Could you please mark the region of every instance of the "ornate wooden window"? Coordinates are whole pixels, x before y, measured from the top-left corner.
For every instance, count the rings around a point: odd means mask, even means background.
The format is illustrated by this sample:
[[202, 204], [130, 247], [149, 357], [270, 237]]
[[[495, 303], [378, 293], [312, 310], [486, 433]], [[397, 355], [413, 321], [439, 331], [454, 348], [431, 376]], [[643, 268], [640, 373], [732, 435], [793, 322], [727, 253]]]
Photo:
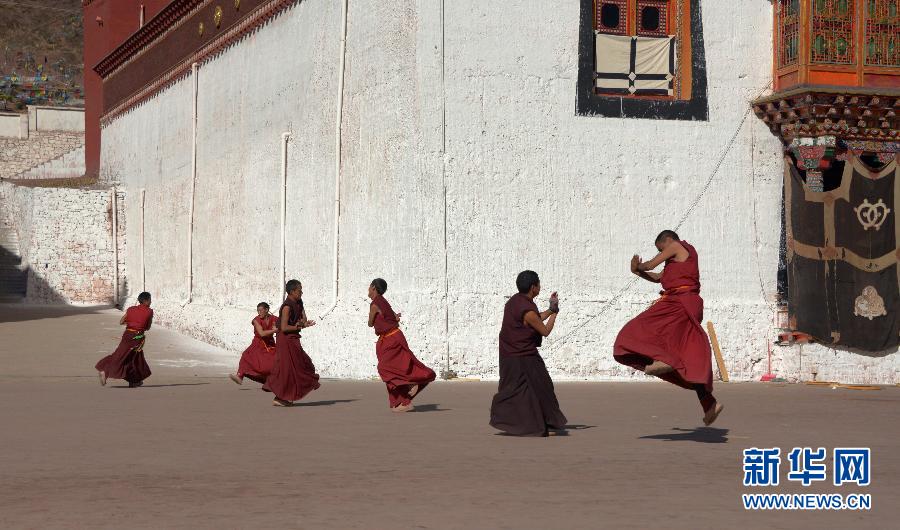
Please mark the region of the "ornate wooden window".
[[678, 39], [673, 35], [674, 24], [670, 25], [670, 10], [674, 8], [678, 0], [596, 0], [594, 4], [594, 29], [597, 34], [596, 43], [596, 93], [632, 97], [672, 98], [679, 89], [677, 58]]
[[813, 0], [812, 11], [811, 62], [823, 64], [854, 64], [854, 36], [856, 21], [856, 0]]
[[877, 66], [900, 67], [900, 13], [899, 0], [867, 0], [866, 10], [865, 39], [865, 64], [871, 66]]
[[659, 37], [664, 37], [670, 34], [669, 29], [669, 0], [638, 0], [636, 6], [636, 32], [638, 36]]
[[651, 119], [708, 120], [706, 65], [700, 0], [580, 0], [579, 59], [576, 107], [577, 115]]
[[618, 35], [626, 35], [628, 32], [628, 0], [605, 0], [597, 2], [595, 18], [595, 27], [598, 32], [602, 33]]
[[775, 16], [774, 25], [774, 87], [777, 92], [802, 85], [884, 88], [896, 87], [900, 81], [900, 0], [773, 0]]
[[675, 7], [676, 0], [595, 0], [595, 13], [594, 28], [598, 33], [618, 35], [625, 35], [655, 37], [664, 37], [670, 35], [674, 32], [674, 26], [671, 22], [672, 12]]
[[800, 0], [777, 0], [776, 8], [778, 11], [778, 31], [777, 40], [779, 44], [778, 51], [778, 68], [796, 64], [799, 56]]

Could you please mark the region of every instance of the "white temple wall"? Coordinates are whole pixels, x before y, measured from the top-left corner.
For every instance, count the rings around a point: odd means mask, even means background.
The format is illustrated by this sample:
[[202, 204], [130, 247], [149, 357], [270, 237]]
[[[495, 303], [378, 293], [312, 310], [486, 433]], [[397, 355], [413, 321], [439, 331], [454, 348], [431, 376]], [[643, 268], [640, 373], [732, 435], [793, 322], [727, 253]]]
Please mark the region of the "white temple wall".
[[[416, 355], [439, 371], [448, 366], [462, 376], [497, 377], [497, 333], [504, 303], [520, 269], [537, 270], [545, 291], [537, 302], [543, 308], [550, 291], [560, 291], [562, 314], [544, 349], [550, 372], [558, 378], [644, 378], [612, 361], [612, 343], [622, 324], [656, 299], [656, 286], [642, 282], [621, 293], [631, 278], [627, 263], [634, 252], [650, 257], [654, 236], [690, 213], [678, 232], [699, 250], [707, 320], [714, 321], [729, 367], [751, 380], [765, 372], [766, 343], [771, 339], [779, 235], [782, 164], [779, 143], [759, 120], [749, 115], [705, 194], [703, 188], [750, 105], [771, 79], [771, 4], [765, 0], [702, 3], [708, 83], [709, 120], [696, 122], [575, 116], [579, 8], [577, 1], [445, 2], [443, 37], [439, 1], [350, 0], [343, 102], [339, 292], [338, 308], [304, 335], [304, 344], [323, 376], [368, 377], [375, 374], [374, 336], [366, 324], [366, 287], [376, 275], [388, 280], [388, 300], [403, 313], [403, 328]], [[303, 280], [307, 311], [315, 319], [331, 305], [335, 135], [340, 29], [340, 3], [305, 0], [199, 68], [197, 172], [193, 234], [193, 294], [188, 305], [188, 245], [191, 164], [191, 76], [109, 123], [103, 130], [102, 175], [128, 189], [128, 273], [132, 299], [140, 290], [139, 189], [146, 189], [144, 270], [159, 322], [239, 352], [249, 343], [255, 303], [267, 299], [276, 309], [280, 298], [280, 156], [282, 132], [291, 132], [288, 154], [287, 276]], [[869, 357], [817, 348], [805, 350], [821, 365], [857, 357], [880, 379], [897, 377], [898, 354]], [[774, 351], [776, 365], [793, 374], [795, 350]]]

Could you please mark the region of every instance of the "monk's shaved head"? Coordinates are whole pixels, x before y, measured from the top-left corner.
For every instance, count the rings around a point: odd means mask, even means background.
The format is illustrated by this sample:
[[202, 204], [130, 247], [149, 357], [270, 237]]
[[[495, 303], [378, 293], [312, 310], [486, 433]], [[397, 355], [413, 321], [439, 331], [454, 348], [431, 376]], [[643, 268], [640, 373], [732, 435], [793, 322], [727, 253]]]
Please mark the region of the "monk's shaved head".
[[301, 282], [295, 279], [293, 279], [286, 282], [285, 288], [285, 292], [289, 294], [290, 293], [295, 290], [301, 287]]
[[681, 241], [677, 233], [671, 230], [664, 230], [656, 237], [655, 242], [657, 244], [661, 243], [667, 239], [671, 239], [675, 241]]
[[386, 291], [387, 287], [387, 284], [385, 280], [381, 278], [376, 278], [370, 284], [375, 290], [379, 295], [383, 295]]
[[516, 285], [519, 293], [528, 293], [532, 286], [540, 284], [540, 281], [537, 273], [531, 270], [527, 270], [519, 273], [516, 280]]

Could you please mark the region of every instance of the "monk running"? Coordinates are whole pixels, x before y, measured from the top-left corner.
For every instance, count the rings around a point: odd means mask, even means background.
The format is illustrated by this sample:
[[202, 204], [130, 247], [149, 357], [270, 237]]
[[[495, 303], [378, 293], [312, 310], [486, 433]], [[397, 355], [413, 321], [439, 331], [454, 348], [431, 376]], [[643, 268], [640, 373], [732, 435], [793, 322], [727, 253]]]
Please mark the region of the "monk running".
[[567, 419], [560, 410], [552, 381], [538, 350], [543, 338], [549, 335], [554, 327], [559, 308], [557, 294], [553, 293], [550, 298], [550, 309], [540, 312], [533, 299], [540, 293], [541, 287], [538, 275], [532, 271], [523, 271], [518, 275], [516, 282], [518, 293], [513, 295], [505, 305], [499, 340], [499, 363], [500, 379], [497, 392], [492, 401], [490, 425], [510, 435], [529, 436], [549, 436], [549, 429], [564, 429]]
[[371, 300], [368, 323], [379, 337], [376, 343], [376, 354], [378, 361], [378, 371], [387, 388], [390, 410], [400, 413], [413, 410], [412, 399], [424, 389], [426, 385], [435, 380], [435, 372], [419, 361], [410, 349], [403, 333], [399, 327], [400, 314], [394, 312], [390, 304], [383, 296], [387, 288], [386, 280], [377, 277], [369, 286], [368, 296]]
[[285, 407], [300, 399], [310, 392], [320, 387], [319, 377], [310, 358], [303, 349], [300, 340], [300, 330], [315, 325], [315, 321], [307, 319], [302, 300], [302, 286], [300, 282], [292, 279], [286, 283], [285, 289], [287, 296], [279, 311], [279, 330], [276, 337], [276, 353], [272, 372], [267, 378], [263, 389], [274, 393], [273, 405]]
[[127, 326], [118, 348], [111, 354], [100, 360], [95, 367], [99, 374], [100, 384], [105, 386], [108, 378], [127, 380], [129, 388], [140, 387], [145, 379], [151, 375], [151, 371], [146, 361], [143, 350], [145, 339], [145, 332], [151, 328], [153, 312], [150, 308], [151, 302], [151, 295], [147, 292], [141, 292], [138, 297], [138, 305], [128, 308], [118, 324]]
[[278, 318], [269, 313], [270, 306], [265, 302], [260, 302], [257, 307], [257, 316], [250, 322], [255, 332], [250, 346], [241, 355], [237, 372], [229, 375], [230, 379], [240, 385], [245, 377], [260, 383], [265, 383], [267, 377], [271, 373], [275, 357], [275, 334], [277, 330]]
[[[654, 241], [659, 254], [648, 262], [642, 262], [640, 256], [633, 256], [631, 263], [631, 272], [648, 281], [662, 284], [661, 297], [649, 308], [626, 324], [620, 332], [614, 344], [614, 357], [619, 362], [687, 389], [695, 390], [704, 412], [703, 421], [706, 426], [712, 424], [724, 408], [712, 395], [711, 347], [707, 335], [700, 324], [703, 318], [703, 301], [699, 294], [700, 290], [698, 256], [694, 247], [679, 238], [675, 231], [665, 230]], [[662, 273], [650, 272], [663, 262], [665, 266]]]

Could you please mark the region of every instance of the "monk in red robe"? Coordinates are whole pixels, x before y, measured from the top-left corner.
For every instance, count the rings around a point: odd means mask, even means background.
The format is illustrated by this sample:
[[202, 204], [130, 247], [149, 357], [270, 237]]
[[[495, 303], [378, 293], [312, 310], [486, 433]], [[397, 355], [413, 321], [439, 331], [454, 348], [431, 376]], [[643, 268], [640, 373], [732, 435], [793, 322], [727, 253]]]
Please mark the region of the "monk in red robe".
[[533, 300], [541, 291], [539, 276], [533, 271], [523, 271], [518, 275], [516, 282], [518, 293], [513, 295], [505, 305], [499, 340], [499, 363], [500, 379], [497, 392], [492, 400], [490, 425], [510, 435], [527, 436], [548, 436], [551, 429], [557, 430], [564, 429], [567, 419], [560, 410], [552, 381], [538, 350], [543, 338], [552, 333], [559, 310], [558, 298], [555, 292], [550, 297], [550, 308], [541, 312]]
[[[659, 254], [648, 262], [642, 262], [639, 256], [632, 257], [631, 272], [646, 280], [662, 285], [661, 297], [649, 308], [626, 324], [620, 332], [614, 344], [614, 357], [619, 362], [687, 389], [695, 390], [704, 412], [703, 423], [708, 426], [714, 422], [724, 407], [712, 396], [711, 348], [708, 337], [701, 325], [703, 317], [703, 301], [699, 294], [700, 288], [698, 257], [696, 250], [673, 231], [667, 230], [659, 234], [655, 242]], [[663, 262], [665, 266], [662, 273], [650, 272]]]
[[108, 378], [123, 379], [129, 383], [129, 388], [140, 387], [145, 379], [151, 375], [151, 371], [146, 361], [143, 350], [145, 339], [145, 332], [151, 328], [153, 315], [150, 292], [141, 292], [138, 297], [138, 304], [127, 309], [119, 323], [126, 326], [118, 348], [111, 354], [100, 360], [94, 367], [98, 372], [101, 385], [105, 386]]
[[260, 302], [257, 307], [257, 315], [251, 322], [254, 332], [254, 337], [250, 345], [241, 355], [237, 372], [229, 375], [230, 379], [240, 385], [245, 377], [260, 383], [265, 383], [267, 377], [271, 373], [275, 357], [275, 334], [277, 330], [278, 318], [269, 313], [270, 306], [265, 302]]
[[426, 385], [435, 380], [435, 372], [419, 361], [410, 349], [403, 333], [399, 327], [400, 314], [395, 314], [390, 304], [383, 296], [387, 288], [386, 280], [377, 277], [369, 286], [368, 295], [371, 300], [368, 323], [379, 337], [376, 343], [376, 354], [378, 361], [378, 371], [387, 388], [390, 410], [400, 413], [413, 410], [412, 399], [424, 389]]
[[285, 289], [287, 296], [279, 311], [279, 325], [276, 340], [275, 360], [272, 371], [267, 378], [263, 390], [274, 392], [273, 406], [290, 406], [310, 392], [320, 387], [319, 378], [312, 361], [303, 349], [300, 340], [300, 330], [315, 325], [315, 321], [308, 319], [302, 301], [302, 286], [300, 282], [292, 279], [286, 283]]

